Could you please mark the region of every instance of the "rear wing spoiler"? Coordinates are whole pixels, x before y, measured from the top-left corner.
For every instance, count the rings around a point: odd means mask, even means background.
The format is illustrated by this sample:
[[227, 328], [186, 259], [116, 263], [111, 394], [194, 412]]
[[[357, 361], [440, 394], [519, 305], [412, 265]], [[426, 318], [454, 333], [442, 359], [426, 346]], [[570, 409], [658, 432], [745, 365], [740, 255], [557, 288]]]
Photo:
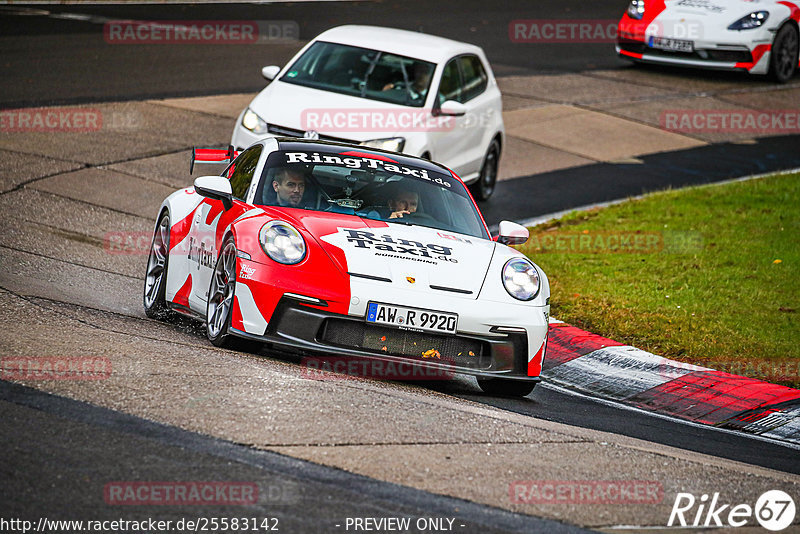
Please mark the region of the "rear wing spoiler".
[[234, 150], [234, 148], [231, 144], [227, 149], [209, 148], [201, 148], [193, 147], [190, 168], [190, 174], [193, 174], [194, 164], [229, 164], [238, 156], [239, 152]]

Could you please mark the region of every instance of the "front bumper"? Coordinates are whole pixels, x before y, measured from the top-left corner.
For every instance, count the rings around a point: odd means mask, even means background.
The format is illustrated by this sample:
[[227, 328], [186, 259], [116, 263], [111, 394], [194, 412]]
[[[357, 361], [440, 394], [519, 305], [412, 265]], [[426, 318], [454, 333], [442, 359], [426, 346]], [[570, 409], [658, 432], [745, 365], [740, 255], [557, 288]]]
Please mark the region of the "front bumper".
[[717, 70], [746, 71], [752, 74], [763, 74], [768, 71], [769, 63], [769, 52], [763, 52], [759, 51], [755, 54], [746, 48], [698, 49], [691, 53], [667, 52], [651, 48], [642, 42], [628, 41], [621, 40], [616, 46], [616, 53], [622, 57], [642, 62]]
[[[308, 305], [289, 297], [282, 297], [263, 335], [257, 335], [231, 328], [231, 333], [237, 336], [274, 345], [278, 348], [287, 348], [306, 353], [384, 361], [403, 362], [445, 372], [466, 374], [484, 378], [502, 378], [539, 382], [539, 376], [529, 376], [528, 337], [524, 332], [487, 336], [460, 334], [449, 336], [418, 332], [370, 324], [356, 317], [338, 314]], [[424, 357], [421, 353], [431, 353], [438, 352], [438, 357]], [[539, 358], [545, 357], [542, 349]]]
[[[655, 22], [631, 19], [627, 14], [622, 17], [618, 26], [618, 37], [616, 45], [616, 53], [621, 57], [641, 62], [719, 70], [733, 70], [746, 71], [752, 74], [764, 74], [768, 73], [771, 42], [774, 37], [767, 28], [744, 32], [722, 32], [698, 22], [657, 18]], [[659, 37], [692, 41], [692, 52], [662, 50], [649, 45], [651, 37]]]

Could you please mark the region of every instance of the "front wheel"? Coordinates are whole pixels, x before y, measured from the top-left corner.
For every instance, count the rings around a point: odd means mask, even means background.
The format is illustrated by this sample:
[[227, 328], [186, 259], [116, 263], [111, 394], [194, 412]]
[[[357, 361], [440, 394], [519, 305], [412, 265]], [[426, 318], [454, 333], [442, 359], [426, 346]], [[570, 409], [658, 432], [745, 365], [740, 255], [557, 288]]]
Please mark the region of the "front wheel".
[[775, 81], [781, 83], [785, 83], [793, 77], [798, 67], [798, 54], [800, 40], [797, 28], [791, 24], [785, 24], [778, 32], [773, 42], [770, 59], [769, 76]]
[[528, 395], [534, 390], [536, 383], [532, 382], [495, 378], [489, 379], [478, 379], [478, 385], [484, 393], [495, 396], [514, 397], [524, 397]]
[[219, 347], [231, 348], [233, 341], [229, 330], [231, 319], [236, 280], [236, 247], [233, 238], [228, 238], [223, 245], [212, 274], [208, 296], [206, 319], [207, 336], [211, 343]]
[[171, 312], [165, 299], [166, 283], [169, 254], [170, 224], [169, 214], [164, 212], [155, 230], [149, 254], [145, 278], [143, 301], [144, 310], [147, 317], [162, 320], [168, 318]]
[[237, 256], [237, 250], [233, 237], [229, 237], [223, 244], [211, 278], [209, 290], [206, 317], [206, 330], [207, 336], [211, 343], [218, 347], [249, 352], [259, 352], [262, 343], [237, 337], [229, 332], [233, 307], [236, 282]]
[[493, 195], [497, 180], [500, 149], [497, 141], [493, 140], [488, 149], [481, 169], [479, 179], [474, 183], [470, 185], [470, 190], [476, 199], [481, 200], [487, 200]]

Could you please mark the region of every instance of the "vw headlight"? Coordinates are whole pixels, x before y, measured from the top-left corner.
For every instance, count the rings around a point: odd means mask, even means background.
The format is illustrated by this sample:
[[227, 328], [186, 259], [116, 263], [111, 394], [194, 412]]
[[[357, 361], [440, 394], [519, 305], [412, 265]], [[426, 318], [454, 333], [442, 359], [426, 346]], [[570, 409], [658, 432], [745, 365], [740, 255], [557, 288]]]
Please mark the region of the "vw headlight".
[[628, 16], [634, 19], [638, 20], [642, 20], [645, 10], [645, 0], [631, 0], [629, 5], [627, 11]]
[[287, 223], [275, 220], [269, 222], [262, 227], [259, 233], [259, 238], [262, 248], [267, 255], [276, 262], [289, 265], [296, 264], [303, 260], [306, 254], [306, 244], [301, 234], [292, 226]]
[[399, 152], [403, 150], [405, 143], [405, 138], [399, 137], [394, 138], [390, 138], [370, 140], [359, 143], [364, 146], [382, 149], [390, 151]]
[[503, 269], [502, 274], [503, 284], [507, 292], [513, 297], [519, 300], [526, 301], [533, 299], [539, 292], [540, 284], [540, 280], [538, 272], [531, 262], [522, 258], [513, 258], [506, 263]]
[[248, 107], [242, 118], [242, 126], [256, 134], [265, 134], [268, 130], [267, 122], [257, 115], [254, 111], [249, 108]]
[[728, 29], [736, 31], [747, 30], [757, 28], [763, 25], [769, 17], [769, 13], [766, 11], [760, 11], [756, 12], [753, 12], [738, 20], [729, 26]]

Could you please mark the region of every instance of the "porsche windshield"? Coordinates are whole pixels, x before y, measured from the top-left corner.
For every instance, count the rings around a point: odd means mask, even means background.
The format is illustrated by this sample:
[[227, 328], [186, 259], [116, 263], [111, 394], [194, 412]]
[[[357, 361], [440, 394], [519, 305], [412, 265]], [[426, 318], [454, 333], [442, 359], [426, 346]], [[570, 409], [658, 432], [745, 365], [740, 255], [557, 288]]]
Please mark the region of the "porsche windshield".
[[424, 226], [484, 238], [489, 238], [479, 214], [462, 183], [450, 175], [427, 166], [423, 168], [396, 161], [387, 156], [364, 152], [347, 151], [331, 152], [292, 150], [277, 151], [269, 156], [255, 194], [254, 204], [340, 213], [397, 224]]
[[286, 72], [280, 81], [364, 98], [415, 107], [423, 107], [430, 84], [435, 64], [411, 58], [363, 48], [319, 41], [313, 44]]

